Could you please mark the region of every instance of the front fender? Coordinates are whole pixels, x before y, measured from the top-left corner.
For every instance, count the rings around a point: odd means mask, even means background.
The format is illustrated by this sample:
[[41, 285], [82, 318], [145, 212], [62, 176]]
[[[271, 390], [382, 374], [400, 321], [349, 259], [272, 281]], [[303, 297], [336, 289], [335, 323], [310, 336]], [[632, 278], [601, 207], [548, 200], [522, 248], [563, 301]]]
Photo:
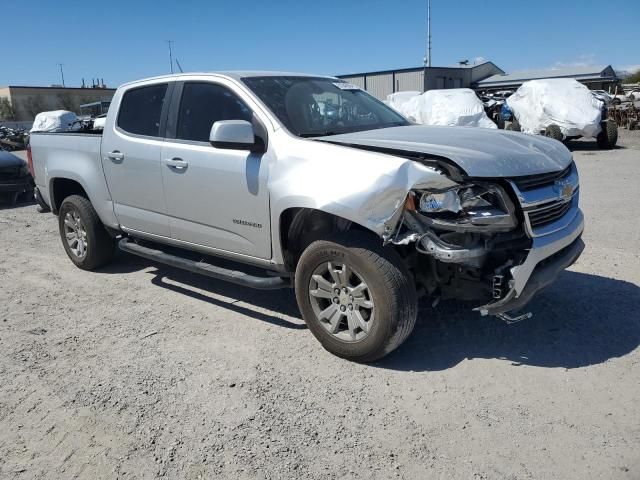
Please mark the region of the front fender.
[[297, 207], [316, 209], [351, 221], [381, 236], [395, 228], [408, 192], [413, 188], [440, 189], [451, 187], [456, 184], [436, 169], [405, 158], [310, 140], [289, 140], [289, 148], [280, 153], [270, 175], [272, 238], [275, 260], [278, 264], [282, 259], [279, 228], [280, 217], [285, 210]]

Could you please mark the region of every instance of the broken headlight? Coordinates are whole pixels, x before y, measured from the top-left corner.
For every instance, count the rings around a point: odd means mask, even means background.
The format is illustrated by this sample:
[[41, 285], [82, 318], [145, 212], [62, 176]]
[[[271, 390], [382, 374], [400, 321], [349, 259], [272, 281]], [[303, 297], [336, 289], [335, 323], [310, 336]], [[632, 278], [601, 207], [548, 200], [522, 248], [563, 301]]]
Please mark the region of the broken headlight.
[[458, 186], [442, 192], [414, 192], [418, 201], [417, 208], [431, 227], [453, 231], [508, 231], [513, 229], [517, 224], [514, 212], [514, 207], [508, 196], [500, 186], [488, 184], [475, 184], [471, 185]]

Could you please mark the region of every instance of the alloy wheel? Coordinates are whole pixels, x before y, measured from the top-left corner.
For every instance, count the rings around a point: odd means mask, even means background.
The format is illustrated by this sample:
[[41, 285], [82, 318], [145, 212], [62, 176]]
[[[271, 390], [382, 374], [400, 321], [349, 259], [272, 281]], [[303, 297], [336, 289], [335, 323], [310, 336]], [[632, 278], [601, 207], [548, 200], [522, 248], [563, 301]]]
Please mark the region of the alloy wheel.
[[375, 307], [373, 298], [367, 284], [359, 273], [346, 263], [332, 262], [327, 262], [318, 266], [313, 273], [309, 283], [309, 296], [314, 313], [321, 324], [328, 332], [341, 341], [351, 342], [363, 340], [371, 330], [375, 316]]
[[86, 229], [78, 213], [74, 210], [70, 210], [65, 214], [64, 223], [64, 232], [67, 243], [71, 251], [77, 258], [82, 259], [87, 256], [87, 248], [88, 246]]

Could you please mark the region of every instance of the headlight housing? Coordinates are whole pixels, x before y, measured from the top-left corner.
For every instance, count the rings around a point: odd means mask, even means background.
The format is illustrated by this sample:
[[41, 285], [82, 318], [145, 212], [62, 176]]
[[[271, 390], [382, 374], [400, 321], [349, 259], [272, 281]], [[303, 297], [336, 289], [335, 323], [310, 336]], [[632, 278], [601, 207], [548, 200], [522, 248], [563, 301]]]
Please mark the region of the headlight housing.
[[468, 231], [482, 231], [501, 232], [513, 230], [517, 225], [514, 206], [505, 191], [499, 185], [480, 183], [465, 185], [460, 185], [444, 191], [436, 192], [428, 192], [420, 191], [414, 192], [417, 200], [417, 208], [425, 220], [430, 226], [444, 230], [463, 232]]

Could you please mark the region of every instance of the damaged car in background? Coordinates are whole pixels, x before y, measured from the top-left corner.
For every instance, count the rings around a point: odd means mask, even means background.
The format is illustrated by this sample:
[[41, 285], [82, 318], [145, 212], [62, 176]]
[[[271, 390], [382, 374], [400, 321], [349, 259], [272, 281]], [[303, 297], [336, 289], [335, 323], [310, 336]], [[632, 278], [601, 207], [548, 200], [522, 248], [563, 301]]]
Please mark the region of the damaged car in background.
[[12, 206], [16, 204], [21, 196], [26, 200], [31, 198], [34, 190], [34, 183], [27, 163], [19, 157], [0, 148], [0, 204], [8, 204]]
[[[396, 349], [409, 335], [416, 321], [418, 296], [472, 301], [477, 311], [512, 323], [531, 316], [524, 308], [530, 299], [576, 260], [582, 252], [583, 216], [578, 206], [579, 188], [578, 173], [570, 153], [560, 141], [513, 132], [479, 128], [412, 125], [402, 116], [357, 87], [336, 78], [262, 72], [167, 75], [122, 85], [116, 92], [102, 132], [32, 133], [31, 145], [36, 184], [42, 198], [58, 218], [61, 240], [71, 261], [89, 271], [110, 262], [115, 246], [129, 253], [248, 287], [267, 289], [294, 287], [300, 311], [311, 332], [329, 352], [356, 361], [373, 361]], [[216, 256], [236, 262], [221, 267]]]

